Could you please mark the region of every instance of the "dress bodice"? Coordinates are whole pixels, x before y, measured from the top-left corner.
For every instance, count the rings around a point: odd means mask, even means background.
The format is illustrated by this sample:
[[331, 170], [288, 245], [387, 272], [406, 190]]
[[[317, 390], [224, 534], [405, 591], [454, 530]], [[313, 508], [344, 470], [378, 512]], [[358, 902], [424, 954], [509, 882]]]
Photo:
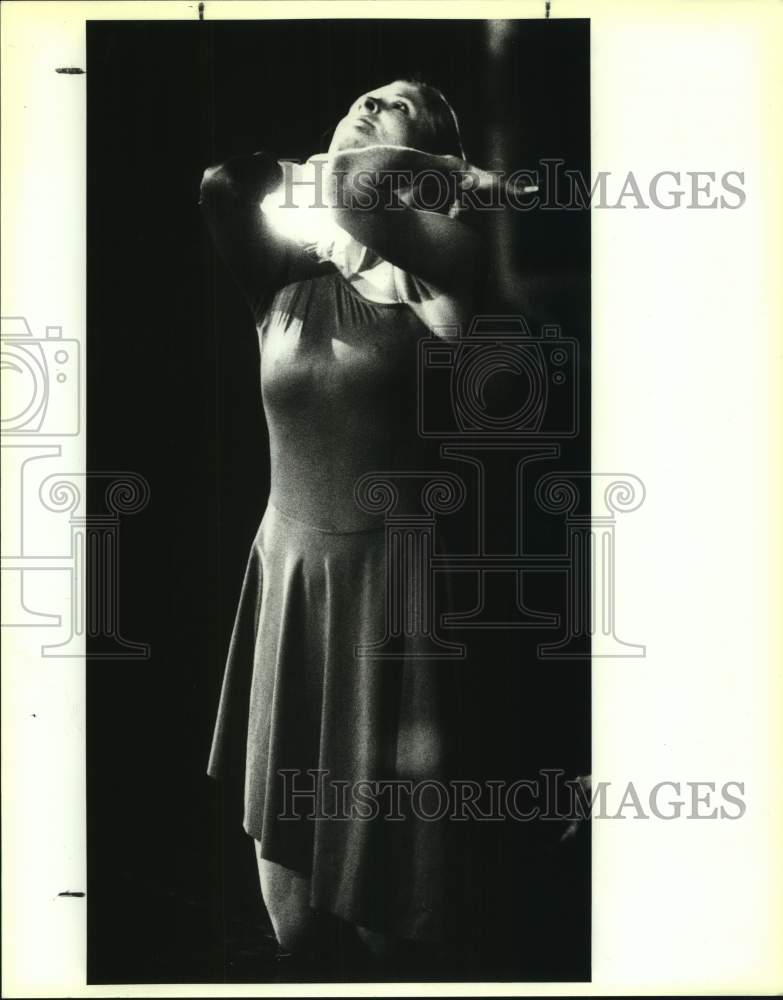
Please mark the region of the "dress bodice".
[[[339, 271], [290, 284], [278, 290], [259, 324], [262, 396], [268, 425], [271, 461], [271, 502], [279, 511], [326, 531], [354, 531], [378, 524], [378, 515], [367, 514], [357, 503], [353, 487], [365, 473], [422, 469], [427, 463], [427, 450], [417, 432], [417, 368], [420, 338], [430, 336], [429, 330], [405, 303], [376, 303], [360, 295]], [[401, 504], [410, 502], [403, 494]]]

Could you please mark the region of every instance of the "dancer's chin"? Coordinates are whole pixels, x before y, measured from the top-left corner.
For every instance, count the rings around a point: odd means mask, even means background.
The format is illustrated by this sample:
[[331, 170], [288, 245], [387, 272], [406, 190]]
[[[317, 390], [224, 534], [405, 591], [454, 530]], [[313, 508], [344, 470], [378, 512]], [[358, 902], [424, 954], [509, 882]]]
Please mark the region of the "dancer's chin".
[[348, 149], [362, 148], [373, 145], [377, 145], [380, 141], [375, 130], [372, 126], [356, 123], [341, 129], [333, 138], [329, 148], [330, 153]]

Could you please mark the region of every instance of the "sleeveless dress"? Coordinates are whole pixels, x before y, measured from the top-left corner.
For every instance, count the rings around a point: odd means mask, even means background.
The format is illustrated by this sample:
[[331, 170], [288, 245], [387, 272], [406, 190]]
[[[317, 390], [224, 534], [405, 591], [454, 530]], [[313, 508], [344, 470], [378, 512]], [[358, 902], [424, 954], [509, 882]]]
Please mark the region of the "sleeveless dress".
[[[401, 602], [421, 600], [415, 560], [396, 550], [378, 499], [394, 498], [395, 522], [422, 523], [421, 491], [434, 467], [433, 456], [417, 432], [417, 357], [421, 338], [432, 335], [407, 305], [374, 303], [362, 296], [338, 270], [280, 287], [257, 320], [261, 363], [261, 388], [270, 441], [271, 493], [249, 556], [227, 660], [208, 769], [217, 778], [226, 765], [228, 743], [239, 737], [245, 740], [244, 830], [261, 844], [261, 856], [311, 878], [311, 905], [363, 926], [411, 939], [438, 940], [447, 937], [454, 908], [450, 895], [459, 861], [454, 844], [454, 824], [439, 814], [439, 794], [431, 782], [447, 780], [456, 744], [459, 685], [452, 646], [442, 651], [421, 628], [391, 628], [390, 617], [400, 613], [389, 592], [397, 585]], [[446, 575], [438, 572], [429, 614], [435, 621], [448, 606]], [[362, 478], [379, 472], [391, 485], [368, 485], [364, 496], [356, 489]]]

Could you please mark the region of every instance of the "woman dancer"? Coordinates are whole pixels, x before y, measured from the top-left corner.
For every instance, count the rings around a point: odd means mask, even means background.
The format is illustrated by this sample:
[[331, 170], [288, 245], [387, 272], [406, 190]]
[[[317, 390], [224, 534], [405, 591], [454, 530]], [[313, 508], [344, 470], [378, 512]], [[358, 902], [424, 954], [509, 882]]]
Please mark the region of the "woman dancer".
[[[255, 841], [262, 894], [278, 941], [286, 952], [310, 947], [323, 911], [347, 921], [374, 953], [388, 953], [398, 941], [438, 942], [449, 937], [449, 894], [457, 864], [448, 822], [423, 818], [433, 808], [392, 795], [396, 783], [446, 779], [456, 740], [458, 693], [453, 664], [436, 658], [428, 635], [403, 633], [397, 648], [377, 650], [386, 628], [392, 567], [380, 508], [361, 489], [362, 476], [387, 473], [396, 516], [419, 512], [422, 483], [430, 461], [417, 428], [417, 358], [420, 339], [451, 335], [472, 316], [486, 266], [483, 238], [456, 207], [455, 190], [486, 184], [488, 175], [466, 163], [454, 112], [439, 89], [400, 79], [362, 95], [337, 125], [326, 156], [314, 158], [337, 230], [308, 240], [290, 240], [275, 230], [270, 199], [284, 212], [299, 212], [277, 196], [284, 178], [302, 180], [302, 174], [264, 152], [237, 158], [205, 171], [200, 201], [217, 248], [238, 281], [253, 311], [259, 337], [262, 395], [270, 439], [271, 493], [248, 560], [223, 683], [208, 772], [217, 778], [225, 765], [227, 743], [239, 736], [245, 747], [244, 829]], [[444, 194], [435, 208], [421, 209], [426, 184]]]

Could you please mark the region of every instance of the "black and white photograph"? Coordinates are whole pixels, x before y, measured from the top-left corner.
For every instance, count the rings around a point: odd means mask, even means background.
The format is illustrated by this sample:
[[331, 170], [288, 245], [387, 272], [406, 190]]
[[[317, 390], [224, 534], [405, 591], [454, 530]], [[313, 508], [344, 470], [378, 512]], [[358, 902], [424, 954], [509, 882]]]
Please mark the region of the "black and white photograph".
[[[772, 793], [780, 687], [775, 594], [779, 595], [779, 312], [780, 131], [771, 119], [781, 19], [769, 3], [656, 5], [440, 3], [74, 3], [16, 3], [5, 5], [4, 155], [14, 167], [4, 185], [3, 500], [4, 788], [6, 995], [281, 995], [295, 989], [356, 994], [433, 989], [519, 995], [775, 993], [782, 973], [773, 942], [781, 919], [774, 845], [783, 809]], [[755, 512], [742, 530], [728, 524], [750, 492]]]
[[[122, 562], [122, 627], [129, 639], [145, 630], [150, 654], [106, 667], [99, 654], [88, 661], [88, 971], [93, 981], [586, 980], [590, 972], [589, 835], [566, 811], [571, 782], [589, 774], [590, 695], [589, 629], [567, 619], [568, 600], [587, 600], [590, 585], [568, 553], [570, 525], [561, 492], [589, 482], [589, 212], [554, 208], [556, 193], [540, 166], [589, 174], [589, 22], [330, 20], [219, 23], [94, 22], [87, 25], [88, 325], [114, 332], [88, 340], [88, 468], [119, 464], [142, 474], [151, 498], [127, 532], [132, 553]], [[524, 100], [552, 64], [561, 67], [543, 105]], [[142, 772], [146, 807], [128, 822], [128, 790]], [[129, 953], [118, 926], [131, 927], [139, 947]], [[133, 736], [144, 717], [144, 748]]]

